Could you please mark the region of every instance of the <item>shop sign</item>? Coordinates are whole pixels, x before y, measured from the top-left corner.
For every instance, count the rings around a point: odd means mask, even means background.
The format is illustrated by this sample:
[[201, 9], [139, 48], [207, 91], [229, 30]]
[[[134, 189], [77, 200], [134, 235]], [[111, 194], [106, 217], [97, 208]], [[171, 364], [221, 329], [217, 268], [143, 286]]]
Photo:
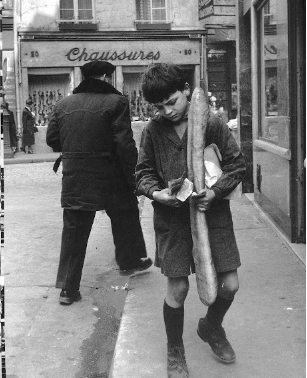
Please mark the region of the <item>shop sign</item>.
[[66, 41], [60, 42], [35, 42], [31, 41], [23, 42], [21, 46], [22, 67], [35, 67], [80, 66], [91, 61], [108, 61], [115, 65], [120, 65], [124, 66], [129, 65], [148, 65], [152, 63], [165, 62], [175, 62], [178, 64], [199, 64], [200, 60], [199, 41], [191, 40], [185, 41], [130, 41], [125, 44], [124, 42], [86, 42], [82, 43]]
[[160, 51], [154, 51], [144, 52], [143, 50], [131, 51], [127, 50], [121, 51], [114, 50], [108, 51], [93, 51], [89, 50], [85, 47], [82, 49], [75, 47], [70, 49], [66, 55], [69, 62], [75, 61], [84, 62], [97, 60], [104, 61], [113, 61], [117, 60], [122, 61], [126, 60], [131, 61], [141, 60], [142, 61], [158, 61], [160, 57]]
[[199, 20], [205, 19], [214, 13], [214, 9], [213, 0], [199, 0]]

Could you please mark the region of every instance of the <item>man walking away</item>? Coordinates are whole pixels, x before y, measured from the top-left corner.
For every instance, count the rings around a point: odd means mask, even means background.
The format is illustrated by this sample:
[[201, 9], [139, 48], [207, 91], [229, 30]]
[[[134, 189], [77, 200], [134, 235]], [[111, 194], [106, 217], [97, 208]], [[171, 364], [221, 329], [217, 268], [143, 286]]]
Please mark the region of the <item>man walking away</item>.
[[62, 151], [63, 174], [61, 200], [63, 211], [63, 226], [60, 259], [56, 283], [56, 287], [62, 289], [59, 300], [61, 304], [70, 304], [81, 299], [79, 288], [88, 239], [90, 234], [96, 211], [105, 210], [110, 219], [115, 247], [115, 258], [121, 272], [126, 274], [147, 269], [152, 265], [151, 259], [147, 257], [147, 253], [139, 218], [138, 202], [134, 193], [135, 187], [134, 173], [137, 160], [137, 151], [131, 127], [129, 105], [128, 100], [110, 84], [115, 67], [107, 62], [96, 61], [85, 64], [81, 69], [84, 79], [71, 95], [61, 100], [56, 104], [47, 129], [46, 142], [56, 152]]
[[30, 98], [26, 100], [26, 105], [22, 113], [23, 136], [21, 150], [26, 153], [31, 154], [33, 154], [33, 146], [35, 143], [34, 129], [35, 125], [35, 114], [32, 110], [33, 103], [31, 99]]

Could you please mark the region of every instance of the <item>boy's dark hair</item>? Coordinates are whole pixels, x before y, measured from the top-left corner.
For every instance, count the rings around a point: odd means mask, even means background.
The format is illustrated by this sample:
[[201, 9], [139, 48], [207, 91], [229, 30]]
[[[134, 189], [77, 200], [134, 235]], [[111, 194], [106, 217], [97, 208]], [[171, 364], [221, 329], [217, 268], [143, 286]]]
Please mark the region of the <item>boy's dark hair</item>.
[[185, 86], [186, 80], [185, 76], [182, 70], [179, 66], [171, 64], [159, 63], [152, 66], [144, 73], [142, 81], [142, 88], [144, 96], [147, 102], [154, 103], [162, 102], [170, 97], [174, 93], [178, 90], [183, 91]]

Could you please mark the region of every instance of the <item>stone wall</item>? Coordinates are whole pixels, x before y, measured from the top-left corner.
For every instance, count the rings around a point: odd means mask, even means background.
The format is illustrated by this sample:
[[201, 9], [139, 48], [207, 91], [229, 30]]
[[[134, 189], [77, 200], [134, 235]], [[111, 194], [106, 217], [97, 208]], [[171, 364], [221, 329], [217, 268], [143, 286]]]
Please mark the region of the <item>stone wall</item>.
[[[59, 27], [58, 23], [59, 17], [59, 0], [16, 0], [16, 8], [20, 13], [19, 30], [52, 31], [58, 31]], [[98, 30], [102, 31], [119, 30], [135, 30], [136, 10], [135, 0], [95, 0], [94, 20], [98, 22]], [[199, 27], [198, 16], [198, 2], [194, 0], [175, 0], [170, 3], [167, 17], [172, 23], [172, 28], [192, 28]]]

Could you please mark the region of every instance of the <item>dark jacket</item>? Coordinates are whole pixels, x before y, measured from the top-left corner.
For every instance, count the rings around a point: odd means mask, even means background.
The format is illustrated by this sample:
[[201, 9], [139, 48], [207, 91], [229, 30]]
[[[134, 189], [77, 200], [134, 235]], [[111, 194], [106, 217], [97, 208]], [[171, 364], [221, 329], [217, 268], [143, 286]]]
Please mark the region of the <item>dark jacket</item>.
[[12, 148], [17, 147], [18, 143], [16, 126], [13, 112], [9, 109], [7, 107], [6, 111], [7, 110], [9, 117], [9, 129], [10, 143], [10, 147]]
[[22, 142], [23, 146], [29, 146], [34, 144], [35, 142], [34, 130], [35, 122], [35, 118], [32, 113], [28, 108], [24, 108], [23, 111], [22, 116], [23, 134], [23, 138]]
[[72, 95], [61, 100], [56, 104], [47, 129], [46, 142], [53, 150], [62, 152], [63, 172], [61, 207], [94, 211], [104, 209], [106, 203], [114, 202], [114, 204], [127, 208], [137, 200], [133, 193], [135, 188], [134, 173], [137, 157], [137, 151], [131, 127], [129, 105], [128, 100], [123, 96], [111, 85], [98, 79], [85, 79], [74, 91]]
[[[173, 127], [171, 122], [162, 117], [156, 116], [146, 127], [143, 131], [139, 153], [139, 161], [136, 168], [137, 189], [141, 193], [152, 199], [152, 193], [156, 190], [160, 190], [168, 187], [168, 181], [182, 176], [185, 171], [187, 174], [187, 130], [181, 140]], [[215, 143], [220, 150], [222, 158], [221, 167], [223, 174], [211, 188], [215, 193], [218, 200], [227, 196], [240, 182], [245, 174], [246, 168], [245, 162], [241, 152], [234, 138], [228, 128], [223, 122], [220, 117], [211, 114], [209, 118], [206, 133], [206, 146]]]

